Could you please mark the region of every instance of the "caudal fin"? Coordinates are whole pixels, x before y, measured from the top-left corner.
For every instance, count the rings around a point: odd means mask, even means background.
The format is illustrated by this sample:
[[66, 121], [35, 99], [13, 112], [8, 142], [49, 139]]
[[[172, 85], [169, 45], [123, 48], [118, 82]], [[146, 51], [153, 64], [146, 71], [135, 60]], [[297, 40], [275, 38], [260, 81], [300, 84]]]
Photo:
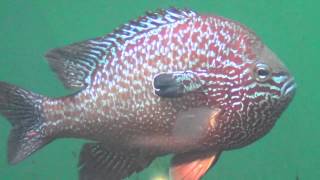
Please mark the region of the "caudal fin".
[[10, 164], [15, 164], [21, 161], [46, 144], [50, 142], [51, 138], [45, 136], [41, 128], [44, 122], [44, 118], [42, 112], [42, 108], [41, 104], [44, 98], [43, 96], [30, 92], [10, 84], [0, 81], [0, 113], [8, 119], [13, 126], [8, 140], [8, 160]]

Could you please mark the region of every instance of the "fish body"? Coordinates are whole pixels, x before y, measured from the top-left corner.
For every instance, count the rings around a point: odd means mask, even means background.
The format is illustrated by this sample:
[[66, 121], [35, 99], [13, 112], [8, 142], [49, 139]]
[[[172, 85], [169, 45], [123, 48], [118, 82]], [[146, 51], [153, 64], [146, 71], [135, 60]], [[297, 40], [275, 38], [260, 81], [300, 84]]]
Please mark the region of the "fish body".
[[[73, 137], [96, 141], [84, 145], [80, 157], [80, 179], [122, 179], [145, 168], [158, 156], [175, 153], [170, 170], [172, 179], [200, 179], [217, 160], [222, 151], [242, 147], [260, 138], [270, 130], [293, 97], [296, 86], [292, 76], [274, 53], [249, 29], [237, 22], [216, 15], [201, 15], [189, 10], [172, 9], [146, 13], [147, 15], [126, 24], [107, 35], [49, 51], [46, 56], [50, 65], [67, 88], [79, 89], [76, 93], [62, 98], [51, 98], [38, 95], [3, 82], [0, 85], [0, 112], [10, 120], [14, 127], [9, 140], [9, 162], [14, 163], [19, 162], [44, 145], [57, 138]], [[22, 109], [24, 113], [16, 113]]]

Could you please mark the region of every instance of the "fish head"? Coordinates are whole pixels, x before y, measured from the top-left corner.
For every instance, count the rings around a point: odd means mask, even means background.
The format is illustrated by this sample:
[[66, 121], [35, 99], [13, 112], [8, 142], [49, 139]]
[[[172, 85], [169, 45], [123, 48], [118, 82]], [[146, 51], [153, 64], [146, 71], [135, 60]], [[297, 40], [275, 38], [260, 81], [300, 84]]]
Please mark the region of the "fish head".
[[232, 111], [239, 111], [238, 106], [241, 107], [241, 111], [249, 111], [253, 110], [257, 112], [266, 110], [273, 114], [276, 111], [280, 113], [285, 109], [293, 98], [297, 87], [294, 78], [287, 68], [277, 56], [265, 44], [261, 42], [259, 38], [253, 34], [250, 33], [251, 39], [247, 40], [245, 49], [242, 53], [241, 58], [229, 57], [222, 61], [220, 68], [211, 68], [214, 69], [208, 73], [211, 75], [207, 81], [210, 90], [208, 94], [218, 104], [223, 104]]
[[[229, 97], [229, 101], [233, 103], [228, 107], [239, 116], [239, 118], [248, 122], [262, 122], [262, 126], [266, 124], [273, 124], [280, 116], [290, 103], [294, 96], [297, 86], [293, 76], [279, 58], [265, 45], [260, 40], [256, 43], [251, 44], [251, 52], [253, 56], [247, 55], [251, 58], [243, 59], [244, 65], [239, 69], [238, 73], [239, 77], [237, 85], [230, 88]], [[237, 98], [232, 97], [233, 93]]]
[[294, 96], [296, 89], [296, 83], [293, 76], [279, 58], [263, 43], [255, 35], [254, 38], [246, 43], [246, 49], [242, 54], [241, 58], [231, 57], [226, 58], [227, 60], [222, 61], [222, 68], [217, 68], [212, 76], [213, 78], [209, 81], [211, 85], [210, 90], [211, 96], [214, 102], [226, 112], [226, 118], [239, 123], [237, 127], [241, 127], [240, 122], [248, 122], [252, 124], [257, 124], [261, 125], [260, 129], [267, 130], [271, 127], [265, 128], [264, 125], [269, 124], [273, 124], [290, 103]]
[[[288, 106], [294, 97], [297, 86], [293, 76], [288, 69], [274, 53], [264, 44], [257, 38], [255, 38], [256, 42], [247, 44], [246, 50], [240, 60], [231, 56], [222, 62], [221, 68], [215, 68], [210, 74], [210, 79], [206, 83], [211, 85], [208, 89], [212, 90], [207, 94], [215, 106], [221, 109], [220, 113], [217, 117], [227, 127], [232, 127], [232, 133], [238, 139], [223, 139], [220, 145], [226, 149], [242, 147], [253, 142], [267, 133], [272, 128], [276, 121]], [[222, 134], [228, 135], [229, 131], [223, 130], [217, 130]]]
[[[220, 113], [216, 118], [227, 127], [232, 127], [232, 134], [238, 138], [229, 140], [225, 139], [221, 140], [223, 147], [228, 149], [229, 148], [241, 147], [250, 143], [266, 134], [273, 126], [276, 121], [288, 106], [294, 97], [297, 86], [293, 76], [275, 53], [272, 52], [260, 39], [255, 33], [241, 25], [236, 27], [240, 30], [229, 36], [230, 43], [218, 43], [218, 47], [223, 50], [220, 56], [207, 60], [213, 65], [208, 68], [207, 78], [205, 84], [207, 87], [205, 93], [212, 105], [221, 109]], [[231, 129], [226, 128], [228, 130], [219, 130], [228, 137]]]
[[254, 95], [252, 100], [256, 102], [260, 109], [266, 108], [274, 113], [278, 112], [279, 115], [282, 111], [286, 108], [293, 98], [297, 87], [296, 83], [292, 75], [288, 69], [276, 55], [265, 45], [257, 46], [259, 48], [253, 48], [253, 52], [255, 53], [255, 58], [249, 69], [250, 69], [250, 77], [247, 83], [251, 81], [252, 88], [247, 90], [248, 94]]

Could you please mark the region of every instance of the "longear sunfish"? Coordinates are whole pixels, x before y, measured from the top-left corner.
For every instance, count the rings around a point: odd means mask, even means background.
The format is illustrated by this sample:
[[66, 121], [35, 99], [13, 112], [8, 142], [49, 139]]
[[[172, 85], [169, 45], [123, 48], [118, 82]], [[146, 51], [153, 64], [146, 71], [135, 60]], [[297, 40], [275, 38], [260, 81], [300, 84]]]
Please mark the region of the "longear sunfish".
[[64, 47], [50, 50], [46, 55], [49, 64], [66, 87], [78, 91], [68, 96], [57, 98], [43, 96], [0, 81], [0, 113], [9, 120], [13, 127], [8, 140], [8, 161], [12, 164], [16, 164], [55, 139], [64, 138], [79, 138], [92, 141], [83, 146], [79, 160], [79, 179], [84, 180], [118, 180], [123, 179], [148, 167], [156, 157], [173, 154], [170, 170], [170, 177], [174, 180], [197, 180], [204, 176], [208, 170], [214, 166], [223, 151], [244, 147], [262, 137], [270, 131], [295, 94], [296, 84], [293, 77], [275, 54], [248, 28], [235, 21], [215, 15], [202, 15], [189, 10], [172, 8], [149, 13], [124, 25], [107, 35], [77, 43]]

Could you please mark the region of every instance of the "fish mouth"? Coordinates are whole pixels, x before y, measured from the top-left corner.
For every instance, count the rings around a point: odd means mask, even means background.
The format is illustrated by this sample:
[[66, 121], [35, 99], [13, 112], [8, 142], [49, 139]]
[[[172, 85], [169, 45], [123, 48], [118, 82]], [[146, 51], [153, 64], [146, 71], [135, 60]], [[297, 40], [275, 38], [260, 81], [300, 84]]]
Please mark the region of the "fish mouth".
[[281, 89], [281, 92], [282, 96], [286, 97], [288, 96], [292, 96], [295, 92], [297, 85], [294, 79], [295, 78], [290, 78], [290, 79], [286, 81]]

